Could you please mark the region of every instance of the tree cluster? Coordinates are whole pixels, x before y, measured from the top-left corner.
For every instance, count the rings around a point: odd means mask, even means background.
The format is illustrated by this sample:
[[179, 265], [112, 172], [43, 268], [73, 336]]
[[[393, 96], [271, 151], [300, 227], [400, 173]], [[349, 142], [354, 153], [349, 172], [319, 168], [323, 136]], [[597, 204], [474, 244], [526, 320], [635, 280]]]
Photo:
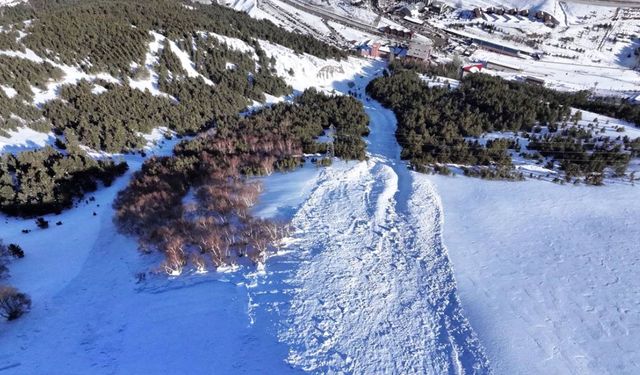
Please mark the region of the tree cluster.
[[41, 89], [45, 89], [46, 83], [50, 80], [58, 80], [64, 76], [63, 71], [47, 62], [36, 63], [30, 60], [17, 57], [0, 55], [0, 85], [8, 86], [16, 90], [18, 95], [27, 100], [31, 100], [33, 94], [31, 86]]
[[[373, 80], [367, 88], [368, 93], [394, 111], [398, 119], [397, 140], [403, 148], [402, 157], [411, 161], [417, 170], [434, 163], [451, 163], [480, 166], [493, 166], [493, 169], [469, 169], [468, 174], [495, 178], [507, 176], [511, 165], [509, 150], [520, 151], [520, 147], [517, 143], [507, 140], [488, 141], [483, 145], [474, 139], [487, 132], [504, 131], [532, 133], [541, 126], [547, 126], [550, 134], [556, 132], [558, 123], [578, 120], [576, 116], [571, 116], [571, 106], [580, 101], [581, 95], [557, 92], [543, 87], [504, 80], [500, 78], [482, 74], [469, 75], [463, 78], [458, 90], [426, 86], [414, 71], [396, 68], [394, 74]], [[589, 148], [587, 144], [595, 144], [590, 134], [585, 135], [572, 128], [559, 134], [534, 139], [528, 148], [558, 160], [568, 176], [602, 173], [605, 167], [613, 167], [617, 173], [624, 173], [630, 154], [623, 151], [620, 145], [606, 144]], [[627, 148], [632, 149], [633, 145], [629, 144]]]
[[625, 120], [633, 123], [638, 127], [640, 127], [640, 105], [632, 103], [628, 101], [613, 97], [589, 97], [587, 92], [580, 92], [572, 96], [571, 105], [577, 108], [611, 117]]
[[565, 178], [568, 182], [573, 177], [586, 175], [591, 176], [591, 180], [586, 181], [596, 184], [602, 184], [603, 173], [606, 167], [612, 167], [617, 175], [624, 175], [630, 160], [631, 155], [628, 153], [623, 153], [621, 145], [611, 144], [607, 142], [601, 145], [586, 142], [575, 137], [559, 135], [558, 136], [533, 137], [529, 144], [528, 149], [537, 151], [542, 155], [546, 157], [550, 157], [559, 162], [562, 169], [565, 173]]
[[155, 30], [173, 39], [179, 39], [201, 31], [207, 31], [242, 39], [249, 43], [256, 39], [262, 39], [286, 46], [299, 53], [308, 53], [323, 58], [345, 58], [347, 53], [317, 40], [310, 36], [291, 33], [266, 20], [256, 20], [245, 14], [216, 4], [191, 4], [188, 8], [179, 0], [60, 0], [54, 1], [36, 0], [27, 5], [18, 5], [1, 18], [0, 23], [33, 20], [27, 28], [28, 35], [23, 39], [24, 44], [38, 53], [53, 59], [58, 59], [66, 64], [77, 65], [90, 72], [107, 71], [116, 76], [124, 76], [129, 72], [131, 61], [142, 65], [150, 36], [149, 31]]
[[367, 88], [369, 94], [387, 106], [394, 110], [398, 119], [397, 140], [403, 148], [402, 157], [410, 160], [414, 166], [436, 163], [455, 163], [471, 165], [490, 165], [495, 164], [508, 166], [512, 163], [507, 151], [509, 144], [504, 142], [492, 142], [482, 145], [475, 141], [470, 141], [465, 137], [476, 137], [485, 132], [530, 130], [536, 122], [554, 122], [567, 116], [571, 110], [556, 103], [548, 103], [544, 98], [532, 96], [527, 86], [523, 85], [512, 88], [508, 82], [489, 76], [481, 75], [472, 75], [465, 77], [457, 91], [446, 88], [428, 87], [414, 72], [404, 70], [387, 77], [379, 78], [371, 82]]
[[23, 51], [25, 50], [24, 46], [18, 42], [18, 38], [20, 35], [17, 30], [10, 29], [5, 31], [0, 31], [0, 50], [4, 50]]
[[51, 121], [56, 134], [65, 136], [93, 149], [111, 152], [120, 152], [139, 148], [147, 144], [140, 133], [149, 133], [154, 128], [159, 126], [172, 127], [176, 118], [175, 104], [169, 98], [158, 96], [132, 88], [127, 85], [104, 83], [106, 91], [100, 94], [93, 94], [94, 84], [84, 80], [75, 85], [66, 85], [61, 88], [59, 98], [44, 104], [44, 116]]
[[49, 146], [39, 150], [22, 152], [16, 155], [6, 154], [0, 157], [0, 211], [11, 215], [30, 216], [60, 211], [71, 206], [75, 197], [79, 197], [88, 192], [96, 190], [99, 181], [109, 186], [115, 178], [125, 172], [127, 168], [126, 163], [115, 164], [112, 160], [95, 160], [79, 150], [70, 148], [65, 155]]
[[[285, 227], [273, 222], [252, 217], [249, 212], [260, 192], [260, 186], [248, 178], [252, 176], [269, 174], [276, 170], [288, 170], [299, 166], [304, 150], [317, 152], [320, 148], [314, 140], [333, 124], [339, 131], [355, 136], [368, 132], [362, 105], [352, 98], [325, 95], [309, 89], [292, 103], [280, 103], [243, 118], [237, 116], [221, 119], [215, 128], [191, 140], [181, 142], [174, 150], [174, 156], [149, 159], [133, 178], [127, 188], [119, 194], [115, 202], [116, 221], [123, 232], [138, 235], [143, 249], [158, 249], [166, 256], [162, 269], [171, 274], [180, 274], [187, 264], [200, 271], [210, 268], [236, 264], [244, 257], [261, 264], [269, 251], [274, 250], [278, 239], [286, 233]], [[344, 150], [344, 155], [360, 159], [365, 156], [356, 150]]]
[[[15, 320], [21, 316], [30, 309], [31, 301], [29, 297], [25, 294], [12, 287], [5, 285], [0, 285], [0, 316], [9, 320]], [[0, 239], [0, 280], [7, 278], [9, 275], [9, 271], [7, 266], [8, 262], [8, 258], [24, 258], [24, 252], [20, 246], [16, 244], [10, 244], [6, 247]]]
[[24, 102], [22, 98], [17, 95], [11, 98], [8, 97], [2, 89], [0, 89], [0, 136], [9, 136], [7, 130], [15, 130], [23, 126], [27, 126], [39, 131], [48, 131], [50, 128], [50, 123], [43, 118], [42, 111], [36, 107]]

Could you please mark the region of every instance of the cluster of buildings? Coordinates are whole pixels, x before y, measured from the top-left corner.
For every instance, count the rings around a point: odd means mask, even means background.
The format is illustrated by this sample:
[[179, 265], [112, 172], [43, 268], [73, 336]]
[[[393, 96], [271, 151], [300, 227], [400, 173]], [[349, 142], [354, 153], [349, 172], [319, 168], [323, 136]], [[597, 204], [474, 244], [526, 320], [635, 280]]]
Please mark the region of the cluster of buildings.
[[[481, 72], [485, 69], [488, 69], [496, 71], [512, 73], [522, 73], [523, 69], [513, 66], [508, 65], [500, 62], [492, 61], [487, 61], [483, 63], [475, 63], [464, 66], [461, 69], [461, 78], [468, 74], [477, 73]], [[541, 86], [545, 86], [545, 81], [541, 78], [530, 76], [525, 76], [520, 79], [527, 83]]]
[[391, 11], [396, 14], [405, 17], [405, 19], [410, 18], [409, 19], [419, 20], [423, 14], [427, 12], [437, 14], [442, 14], [451, 9], [451, 7], [442, 1], [438, 0], [427, 0], [425, 1], [420, 1], [413, 3], [409, 3], [397, 6], [396, 8]]
[[368, 40], [361, 43], [356, 43], [354, 47], [357, 52], [363, 57], [387, 59], [392, 60], [397, 58], [404, 59], [409, 59], [419, 61], [428, 62], [430, 59], [432, 48], [432, 44], [430, 40], [426, 39], [422, 39], [418, 40], [412, 40], [408, 43], [404, 44], [392, 44], [379, 41]]
[[413, 38], [414, 33], [411, 31], [407, 29], [391, 26], [387, 25], [380, 28], [379, 27], [379, 31], [383, 32], [384, 34], [393, 36], [405, 39], [409, 39]]
[[[476, 18], [485, 18], [484, 14], [509, 15], [527, 17], [531, 15], [530, 11], [526, 9], [508, 8], [496, 7], [490, 7], [483, 10], [482, 8], [473, 8], [473, 16]], [[545, 25], [553, 28], [559, 25], [559, 21], [555, 17], [549, 13], [544, 11], [538, 11], [532, 16], [536, 19], [542, 21]]]

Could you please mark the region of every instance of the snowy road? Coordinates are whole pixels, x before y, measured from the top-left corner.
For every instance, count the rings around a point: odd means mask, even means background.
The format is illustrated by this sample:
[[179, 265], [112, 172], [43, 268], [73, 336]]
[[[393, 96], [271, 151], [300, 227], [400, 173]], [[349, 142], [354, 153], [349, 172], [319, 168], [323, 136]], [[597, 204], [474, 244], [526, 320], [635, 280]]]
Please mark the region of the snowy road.
[[[475, 334], [463, 314], [456, 292], [456, 285], [441, 238], [441, 207], [439, 199], [430, 184], [414, 184], [413, 176], [399, 159], [400, 149], [395, 140], [395, 118], [393, 113], [372, 102], [367, 102], [372, 131], [369, 137], [370, 161], [359, 163], [339, 164], [320, 173], [318, 184], [292, 220], [296, 230], [288, 249], [292, 254], [287, 261], [299, 264], [282, 272], [283, 285], [270, 285], [275, 289], [284, 290], [289, 299], [279, 338], [290, 346], [288, 362], [295, 367], [314, 372], [331, 373], [381, 374], [385, 373], [424, 374], [489, 373], [488, 361]], [[259, 305], [266, 294], [262, 291], [254, 298]]]

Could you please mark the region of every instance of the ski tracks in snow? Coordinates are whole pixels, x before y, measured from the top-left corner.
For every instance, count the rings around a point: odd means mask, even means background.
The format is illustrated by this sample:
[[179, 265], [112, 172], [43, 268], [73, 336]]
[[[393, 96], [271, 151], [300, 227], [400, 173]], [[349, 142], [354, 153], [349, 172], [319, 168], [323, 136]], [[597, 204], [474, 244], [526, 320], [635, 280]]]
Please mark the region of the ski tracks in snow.
[[441, 205], [433, 187], [427, 182], [415, 181], [405, 165], [398, 160], [399, 149], [393, 137], [395, 118], [384, 108], [373, 104], [368, 110], [372, 129], [369, 161], [359, 163], [339, 164], [322, 172], [318, 185], [292, 220], [296, 230], [288, 247], [290, 260], [298, 264], [289, 271], [283, 270], [283, 286], [271, 285], [287, 295], [279, 336], [290, 348], [288, 362], [295, 367], [308, 371], [323, 373], [389, 374], [482, 374], [490, 372], [488, 361], [480, 344], [463, 313], [456, 292], [456, 285], [441, 237]]

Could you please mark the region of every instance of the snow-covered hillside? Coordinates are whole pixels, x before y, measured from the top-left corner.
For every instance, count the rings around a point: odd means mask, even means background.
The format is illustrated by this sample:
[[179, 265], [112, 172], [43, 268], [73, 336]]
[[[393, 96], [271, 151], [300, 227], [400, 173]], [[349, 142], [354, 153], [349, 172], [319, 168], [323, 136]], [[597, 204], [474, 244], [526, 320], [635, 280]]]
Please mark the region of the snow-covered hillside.
[[471, 323], [478, 334], [497, 374], [634, 374], [640, 372], [640, 352], [637, 347], [640, 330], [640, 282], [638, 278], [640, 233], [640, 191], [638, 187], [617, 185], [604, 187], [564, 186], [529, 180], [521, 183], [491, 182], [461, 177], [419, 176], [420, 184], [435, 184], [443, 202], [445, 217], [444, 238], [458, 282], [461, 299]]
[[[309, 163], [295, 172], [264, 177], [265, 190], [253, 212], [261, 216], [292, 220], [294, 234], [284, 240], [284, 249], [260, 268], [241, 267], [234, 272], [205, 273], [186, 272], [179, 278], [140, 274], [159, 262], [156, 255], [140, 255], [135, 239], [119, 234], [113, 222], [112, 200], [145, 159], [139, 155], [124, 156], [132, 169], [110, 187], [102, 188], [61, 215], [47, 215], [52, 227], [41, 231], [33, 221], [1, 216], [0, 239], [20, 243], [27, 257], [10, 262], [11, 283], [33, 298], [33, 311], [15, 322], [0, 322], [0, 374], [156, 374], [173, 373], [270, 374], [325, 373], [396, 374], [631, 374], [639, 372], [640, 352], [634, 347], [640, 336], [640, 306], [637, 245], [640, 241], [640, 194], [637, 186], [577, 187], [541, 182], [491, 182], [460, 177], [435, 177], [410, 172], [399, 158], [400, 148], [394, 136], [396, 121], [393, 112], [366, 98], [364, 87], [386, 67], [382, 62], [352, 58], [342, 61], [324, 60], [259, 40], [268, 57], [276, 58], [275, 69], [297, 92], [312, 86], [327, 92], [358, 92], [371, 119], [368, 141], [369, 161], [335, 163], [322, 170]], [[51, 141], [49, 135], [22, 130], [0, 140], [0, 152], [39, 148]], [[165, 141], [157, 130], [150, 138], [158, 143], [146, 150], [149, 155], [167, 155], [177, 140]], [[129, 82], [133, 87], [160, 95], [153, 70], [148, 78]], [[144, 63], [152, 69], [164, 37], [155, 33]], [[172, 43], [182, 65], [190, 76], [197, 75], [188, 56]], [[233, 48], [251, 52], [251, 46], [241, 40], [213, 35]], [[59, 83], [52, 83], [39, 94], [43, 102], [55, 96]], [[257, 13], [252, 1], [236, 1], [234, 6]], [[82, 78], [68, 66], [65, 79], [71, 82]], [[556, 2], [536, 2], [543, 8]]]

